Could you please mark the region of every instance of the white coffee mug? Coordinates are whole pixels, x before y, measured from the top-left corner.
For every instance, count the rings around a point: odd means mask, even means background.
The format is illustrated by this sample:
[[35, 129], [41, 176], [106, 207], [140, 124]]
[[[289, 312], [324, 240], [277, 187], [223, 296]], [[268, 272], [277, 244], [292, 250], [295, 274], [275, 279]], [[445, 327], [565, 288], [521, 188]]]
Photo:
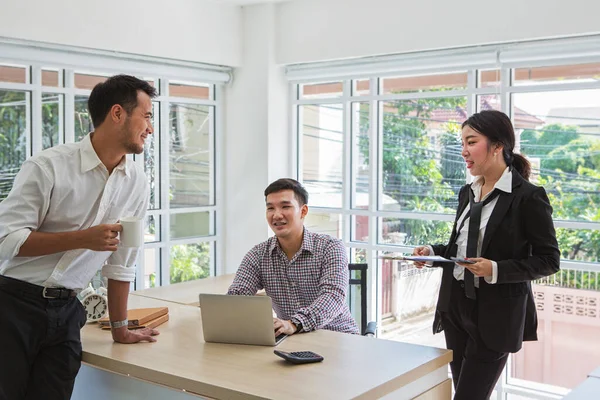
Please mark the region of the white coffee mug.
[[122, 226], [122, 231], [120, 234], [120, 242], [121, 246], [126, 247], [141, 247], [143, 244], [143, 221], [141, 217], [125, 217], [120, 219], [120, 223]]

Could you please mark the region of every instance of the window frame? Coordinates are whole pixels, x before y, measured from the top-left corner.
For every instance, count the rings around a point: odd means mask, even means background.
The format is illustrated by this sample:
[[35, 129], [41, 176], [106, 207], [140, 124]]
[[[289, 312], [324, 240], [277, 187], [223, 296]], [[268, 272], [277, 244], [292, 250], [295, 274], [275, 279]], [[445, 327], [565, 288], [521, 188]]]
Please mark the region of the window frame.
[[[412, 252], [414, 246], [379, 244], [378, 237], [381, 230], [381, 220], [386, 217], [433, 221], [454, 221], [454, 214], [423, 213], [386, 211], [381, 211], [382, 177], [382, 105], [384, 101], [436, 98], [442, 96], [467, 96], [466, 112], [469, 116], [476, 112], [479, 95], [496, 95], [500, 97], [501, 110], [512, 118], [512, 94], [569, 90], [600, 89], [600, 81], [592, 82], [514, 84], [512, 77], [514, 68], [583, 64], [600, 61], [600, 46], [591, 52], [584, 49], [600, 43], [599, 36], [588, 40], [584, 38], [565, 55], [562, 45], [569, 47], [572, 40], [546, 41], [537, 45], [546, 52], [544, 58], [531, 51], [532, 44], [490, 46], [477, 49], [466, 49], [393, 56], [375, 57], [370, 61], [356, 60], [288, 66], [291, 112], [291, 126], [293, 130], [292, 162], [294, 175], [301, 181], [303, 175], [300, 107], [307, 105], [342, 104], [344, 124], [343, 133], [342, 208], [311, 206], [311, 212], [343, 215], [341, 236], [346, 247], [350, 250], [360, 249], [366, 252], [366, 259], [370, 266], [368, 270], [369, 302], [368, 306], [369, 320], [377, 320], [380, 328], [382, 318], [380, 289], [382, 284], [379, 255], [384, 252]], [[352, 105], [359, 102], [369, 102], [370, 141], [369, 150], [369, 204], [367, 209], [352, 209], [353, 184], [352, 145], [354, 133], [352, 129]], [[444, 92], [428, 91], [394, 94], [380, 94], [381, 79], [385, 77], [417, 76], [458, 72], [467, 70], [467, 88]], [[529, 394], [534, 390], [537, 398], [554, 399], [567, 393], [564, 389], [534, 383], [525, 385], [509, 384], [506, 368], [497, 386], [498, 399], [505, 399], [508, 393]], [[337, 96], [305, 99], [300, 96], [300, 85], [342, 81], [344, 90], [341, 96]], [[368, 220], [369, 242], [352, 241], [353, 220], [356, 216], [366, 216]], [[554, 219], [555, 228], [587, 229], [600, 230], [600, 222], [573, 221]], [[499, 73], [499, 86], [478, 87], [477, 81], [479, 70], [497, 69]], [[600, 262], [592, 263], [567, 260], [561, 260], [561, 268], [600, 272]], [[473, 57], [474, 62], [462, 61], [460, 66], [448, 66], [447, 58], [467, 54], [485, 54], [494, 52], [494, 61], [487, 56]], [[370, 79], [369, 93], [353, 94], [351, 90], [356, 81]], [[508, 48], [503, 63], [502, 48]], [[471, 179], [468, 173], [465, 184]]]
[[[74, 126], [75, 96], [89, 96], [92, 90], [75, 88], [75, 73], [109, 76], [121, 73], [133, 75], [143, 79], [151, 77], [159, 94], [154, 100], [160, 113], [159, 126], [155, 126], [155, 145], [159, 147], [160, 156], [156, 161], [158, 192], [160, 199], [157, 203], [158, 208], [148, 210], [147, 216], [154, 216], [157, 229], [160, 223], [160, 240], [144, 244], [144, 249], [157, 249], [156, 286], [170, 284], [170, 248], [174, 245], [207, 242], [210, 246], [210, 276], [223, 274], [223, 221], [224, 217], [222, 196], [223, 190], [222, 172], [224, 167], [223, 158], [223, 111], [224, 107], [222, 92], [231, 75], [231, 68], [198, 63], [174, 61], [158, 58], [65, 46], [49, 45], [26, 41], [12, 40], [0, 40], [0, 64], [11, 66], [26, 66], [27, 83], [0, 82], [0, 90], [29, 92], [28, 134], [26, 146], [26, 159], [42, 151], [42, 94], [52, 93], [63, 96], [62, 130], [59, 134], [59, 144], [74, 142]], [[211, 196], [211, 205], [205, 206], [171, 209], [168, 201], [169, 173], [169, 105], [174, 102], [213, 107], [209, 130], [210, 170], [208, 179], [212, 181]], [[210, 235], [171, 239], [170, 230], [170, 216], [178, 213], [210, 211]], [[209, 99], [169, 97], [169, 81], [184, 82], [197, 82], [209, 87]], [[136, 276], [132, 290], [144, 288], [144, 251], [140, 251], [136, 267]], [[42, 86], [42, 70], [59, 70], [59, 87]], [[144, 153], [127, 158], [144, 168]]]

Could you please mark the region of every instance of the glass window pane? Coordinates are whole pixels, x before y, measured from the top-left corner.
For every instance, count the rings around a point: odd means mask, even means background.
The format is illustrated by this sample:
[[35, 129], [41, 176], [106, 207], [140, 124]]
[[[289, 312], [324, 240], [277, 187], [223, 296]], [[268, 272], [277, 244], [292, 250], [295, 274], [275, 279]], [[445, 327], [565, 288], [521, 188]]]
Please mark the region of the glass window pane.
[[144, 248], [144, 288], [139, 288], [139, 290], [153, 287], [160, 286], [160, 267], [159, 269], [160, 261], [160, 249], [156, 248]]
[[158, 79], [151, 78], [145, 77], [140, 77], [140, 79], [142, 79], [146, 81], [149, 85], [156, 88], [158, 92]]
[[343, 82], [326, 82], [328, 83], [306, 84], [300, 84], [300, 98], [307, 99], [322, 98], [341, 97], [343, 94]]
[[309, 212], [305, 218], [305, 222], [304, 224], [307, 230], [316, 233], [326, 234], [335, 238], [342, 239], [342, 216], [339, 214]]
[[303, 147], [302, 158], [302, 180], [309, 193], [309, 205], [324, 207], [342, 207], [342, 178], [343, 156], [343, 110], [340, 104], [330, 105], [311, 105], [299, 107], [300, 135]]
[[370, 108], [369, 103], [352, 103], [352, 161], [352, 208], [368, 209], [369, 203], [369, 186], [370, 174], [369, 151], [371, 131], [370, 126]]
[[91, 74], [79, 73], [74, 73], [74, 84], [76, 88], [81, 89], [88, 89], [90, 90], [94, 88], [96, 84], [101, 83], [107, 80], [108, 78], [107, 76], [95, 75]]
[[[521, 93], [513, 95], [513, 121], [521, 151], [532, 163], [532, 181], [545, 187], [553, 207], [553, 219], [600, 222], [598, 207], [600, 203], [600, 130], [600, 90], [561, 91], [537, 93]], [[570, 244], [565, 241], [559, 243], [560, 249], [568, 249]]]
[[514, 70], [514, 85], [519, 86], [525, 85], [554, 84], [597, 82], [600, 78], [600, 63], [591, 63], [589, 64], [565, 65], [544, 67], [522, 68], [518, 68]]
[[[596, 229], [578, 229], [556, 228], [556, 234], [561, 252], [562, 259], [596, 263], [600, 262], [600, 230]], [[573, 201], [573, 197], [568, 197], [565, 201]], [[587, 211], [599, 213], [597, 209]]]
[[406, 219], [390, 217], [380, 218], [380, 237], [378, 241], [381, 244], [389, 244], [415, 246], [430, 244], [445, 243], [449, 240], [453, 224], [453, 221], [439, 221], [415, 219]]
[[352, 241], [361, 242], [368, 242], [369, 232], [369, 216], [358, 216], [354, 215], [350, 217], [352, 221], [351, 238]]
[[212, 243], [203, 242], [195, 244], [173, 245], [170, 249], [170, 284], [205, 278], [210, 275], [211, 257], [211, 252]]
[[160, 216], [148, 215], [146, 219], [146, 222], [144, 236], [144, 242], [147, 243], [157, 242], [160, 241]]
[[352, 95], [354, 96], [358, 96], [369, 95], [370, 93], [370, 81], [369, 79], [366, 79], [362, 80], [353, 80], [352, 83]]
[[170, 220], [170, 231], [172, 239], [206, 236], [214, 234], [213, 212], [207, 212], [180, 213], [171, 215]]
[[87, 104], [88, 100], [88, 96], [75, 95], [74, 98], [74, 138], [75, 142], [80, 141], [86, 135], [94, 130], [90, 115], [88, 109]]
[[[378, 259], [378, 270], [381, 275], [382, 284], [378, 290], [378, 295], [380, 303], [383, 323], [386, 327], [382, 332], [381, 338], [409, 343], [417, 344], [441, 348], [446, 348], [444, 336], [439, 334], [433, 335], [431, 328], [433, 322], [442, 274], [442, 268], [427, 268], [417, 269], [409, 262], [397, 260]], [[382, 251], [378, 256], [387, 255]]]
[[42, 85], [50, 87], [63, 87], [62, 76], [62, 70], [48, 70], [44, 69], [42, 72]]
[[501, 97], [498, 95], [481, 95], [477, 97], [477, 113], [485, 110], [496, 110], [501, 111]]
[[381, 209], [388, 210], [417, 211], [443, 213], [454, 213], [457, 206], [457, 193], [466, 181], [465, 165], [461, 156], [460, 139], [460, 125], [466, 118], [466, 97], [452, 97], [408, 100], [381, 103], [383, 118], [383, 159], [381, 163], [384, 193], [380, 193]]
[[64, 118], [64, 94], [48, 93], [42, 93], [42, 148], [46, 149], [60, 144], [63, 137], [63, 132], [64, 126], [63, 122]]
[[170, 182], [169, 195], [171, 208], [214, 205], [214, 107], [195, 105], [171, 103], [169, 116], [170, 138]]
[[467, 85], [467, 72], [438, 75], [405, 77], [387, 78], [381, 79], [381, 90], [382, 94], [406, 93], [413, 92], [419, 92], [462, 89], [466, 89]]
[[23, 83], [27, 83], [27, 69], [24, 67], [10, 66], [0, 65], [0, 82]]
[[180, 83], [171, 81], [169, 84], [169, 96], [175, 97], [179, 97], [201, 99], [212, 99], [210, 94], [212, 85], [199, 83]]
[[29, 133], [28, 128], [28, 123], [30, 116], [30, 92], [8, 91], [0, 90], [0, 202], [6, 198], [12, 187], [15, 177], [26, 157], [26, 148]]
[[477, 73], [478, 73], [477, 86], [482, 88], [489, 87], [500, 87], [500, 70], [496, 69], [494, 70], [478, 70]]

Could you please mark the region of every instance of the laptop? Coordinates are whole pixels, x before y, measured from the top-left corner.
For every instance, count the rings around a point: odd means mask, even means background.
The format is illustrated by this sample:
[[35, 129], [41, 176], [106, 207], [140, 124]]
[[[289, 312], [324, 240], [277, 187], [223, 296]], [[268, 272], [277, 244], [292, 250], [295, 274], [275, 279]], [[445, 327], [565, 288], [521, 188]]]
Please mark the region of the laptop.
[[267, 296], [246, 296], [211, 294], [200, 294], [199, 299], [201, 311], [204, 340], [208, 342], [238, 344], [276, 346], [288, 335], [279, 335], [276, 339], [273, 327], [272, 299]]

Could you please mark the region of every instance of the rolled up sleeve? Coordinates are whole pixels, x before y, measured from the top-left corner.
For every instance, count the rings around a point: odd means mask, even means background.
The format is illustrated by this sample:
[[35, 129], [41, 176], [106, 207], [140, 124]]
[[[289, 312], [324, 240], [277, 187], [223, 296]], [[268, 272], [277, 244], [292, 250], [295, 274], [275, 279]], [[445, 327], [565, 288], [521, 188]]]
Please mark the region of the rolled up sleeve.
[[[139, 248], [129, 248], [119, 245], [117, 250], [110, 255], [106, 263], [102, 268], [102, 276], [114, 280], [131, 282], [135, 280], [136, 270], [136, 262], [139, 254], [143, 249], [143, 245]], [[140, 217], [145, 221], [149, 200], [149, 187], [145, 185], [145, 193], [139, 201], [133, 216]]]
[[49, 207], [50, 197], [54, 183], [52, 179], [39, 164], [32, 161], [26, 161], [17, 175], [13, 184], [13, 188], [6, 199], [0, 203], [0, 260], [9, 260], [17, 256], [21, 247], [32, 232], [38, 229], [45, 217]]

